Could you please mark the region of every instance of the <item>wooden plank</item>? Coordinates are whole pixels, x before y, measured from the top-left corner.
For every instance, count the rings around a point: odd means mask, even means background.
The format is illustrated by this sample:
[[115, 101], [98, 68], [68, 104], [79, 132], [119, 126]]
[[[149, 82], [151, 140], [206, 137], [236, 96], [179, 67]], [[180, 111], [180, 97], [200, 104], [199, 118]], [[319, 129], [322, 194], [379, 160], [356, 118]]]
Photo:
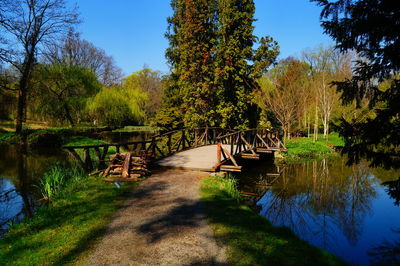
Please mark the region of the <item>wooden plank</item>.
[[128, 178], [129, 176], [129, 172], [130, 164], [132, 153], [131, 154], [130, 152], [126, 154], [123, 167], [121, 178]]
[[242, 153], [241, 155], [240, 153], [241, 158], [246, 159], [248, 159], [259, 160], [260, 156], [259, 154], [246, 154]]
[[221, 172], [222, 171], [238, 172], [241, 172], [242, 167], [240, 166], [223, 165], [220, 166], [220, 167]]
[[269, 148], [256, 148], [256, 152], [259, 153], [273, 153], [274, 150], [273, 150]]

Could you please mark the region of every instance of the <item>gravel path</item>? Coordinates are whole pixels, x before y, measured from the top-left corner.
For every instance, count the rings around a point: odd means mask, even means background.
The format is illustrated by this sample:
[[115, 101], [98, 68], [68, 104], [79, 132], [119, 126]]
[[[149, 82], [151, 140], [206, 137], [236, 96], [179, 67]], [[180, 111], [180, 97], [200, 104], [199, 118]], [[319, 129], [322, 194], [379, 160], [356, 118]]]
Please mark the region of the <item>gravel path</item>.
[[208, 175], [204, 173], [191, 171], [179, 171], [169, 170], [155, 173], [141, 184], [124, 203], [107, 229], [105, 235], [88, 259], [87, 265], [222, 265], [226, 264], [225, 250], [217, 245], [212, 232], [206, 220], [204, 206], [200, 199], [199, 190], [200, 179]]

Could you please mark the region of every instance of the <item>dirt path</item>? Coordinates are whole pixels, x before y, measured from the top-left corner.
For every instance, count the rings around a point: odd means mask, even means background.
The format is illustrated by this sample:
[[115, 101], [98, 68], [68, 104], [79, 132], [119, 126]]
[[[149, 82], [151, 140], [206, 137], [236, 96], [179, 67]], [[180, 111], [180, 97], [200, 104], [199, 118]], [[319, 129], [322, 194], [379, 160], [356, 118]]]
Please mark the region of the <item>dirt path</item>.
[[106, 234], [92, 254], [88, 258], [87, 265], [217, 265], [226, 264], [225, 250], [218, 246], [207, 222], [203, 204], [200, 199], [199, 190], [199, 180], [207, 174], [199, 172], [169, 170], [156, 173], [142, 183], [139, 188], [135, 190], [116, 215], [112, 223], [108, 226]]

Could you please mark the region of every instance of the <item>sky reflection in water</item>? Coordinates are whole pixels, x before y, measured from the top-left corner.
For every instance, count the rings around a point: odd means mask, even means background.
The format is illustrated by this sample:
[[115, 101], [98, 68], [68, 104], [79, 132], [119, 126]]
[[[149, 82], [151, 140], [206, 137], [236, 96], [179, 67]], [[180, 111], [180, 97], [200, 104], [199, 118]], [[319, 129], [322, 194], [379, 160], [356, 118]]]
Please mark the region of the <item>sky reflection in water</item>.
[[[347, 167], [345, 158], [335, 158], [295, 165], [286, 166], [282, 174], [262, 197], [257, 204], [261, 207], [260, 214], [264, 216], [275, 225], [283, 225], [289, 227], [301, 238], [314, 245], [325, 249], [337, 255], [351, 264], [358, 265], [378, 264], [383, 265], [400, 265], [400, 217], [398, 172], [374, 168], [369, 168], [366, 162]], [[256, 167], [249, 172], [251, 177], [246, 177], [247, 181], [240, 181], [240, 187], [249, 189], [249, 182], [255, 184], [272, 177], [266, 177], [265, 173], [271, 172], [271, 166], [264, 165], [263, 167]], [[253, 191], [258, 189], [252, 187]]]

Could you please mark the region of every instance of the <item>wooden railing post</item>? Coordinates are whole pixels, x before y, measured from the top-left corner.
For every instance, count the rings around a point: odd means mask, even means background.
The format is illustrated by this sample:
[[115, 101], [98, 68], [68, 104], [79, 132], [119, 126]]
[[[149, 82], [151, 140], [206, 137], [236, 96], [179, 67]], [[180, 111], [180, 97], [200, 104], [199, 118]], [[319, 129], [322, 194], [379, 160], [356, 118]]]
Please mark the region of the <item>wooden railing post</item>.
[[85, 148], [84, 151], [84, 157], [85, 171], [89, 172], [90, 171], [94, 168], [93, 167], [90, 155], [90, 150], [89, 148]]
[[183, 128], [182, 133], [182, 150], [184, 150], [186, 146], [185, 143], [186, 140], [185, 135], [185, 131]]
[[218, 164], [221, 163], [221, 143], [219, 140], [217, 143], [217, 160]]
[[167, 146], [168, 150], [168, 154], [169, 156], [172, 152], [171, 144], [172, 138], [172, 134], [168, 134]]

